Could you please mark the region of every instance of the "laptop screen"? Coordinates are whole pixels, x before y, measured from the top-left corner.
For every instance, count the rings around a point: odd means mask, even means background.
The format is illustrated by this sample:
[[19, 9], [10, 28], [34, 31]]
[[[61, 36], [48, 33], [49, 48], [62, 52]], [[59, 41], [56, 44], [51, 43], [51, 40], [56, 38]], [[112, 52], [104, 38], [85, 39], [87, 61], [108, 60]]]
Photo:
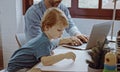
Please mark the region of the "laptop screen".
[[106, 22], [98, 24], [94, 24], [92, 30], [88, 41], [87, 46], [86, 48], [89, 49], [97, 45], [98, 42], [103, 43], [104, 43], [105, 40], [110, 30], [111, 26], [113, 22], [114, 21], [108, 21], [110, 22]]
[[88, 42], [87, 44], [83, 44], [79, 46], [63, 45], [65, 47], [66, 47], [79, 50], [85, 50], [90, 49], [94, 47], [99, 43], [97, 42], [104, 43], [105, 40], [110, 30], [111, 26], [113, 22], [114, 21], [110, 21], [108, 22], [101, 23], [97, 24], [94, 24], [91, 31]]

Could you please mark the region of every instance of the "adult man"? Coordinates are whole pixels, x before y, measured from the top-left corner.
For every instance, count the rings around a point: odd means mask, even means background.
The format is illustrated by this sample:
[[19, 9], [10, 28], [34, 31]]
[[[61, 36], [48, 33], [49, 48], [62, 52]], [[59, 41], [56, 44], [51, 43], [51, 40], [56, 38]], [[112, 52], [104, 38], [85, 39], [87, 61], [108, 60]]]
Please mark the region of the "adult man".
[[[46, 10], [47, 9], [51, 7], [57, 7], [63, 11], [67, 17], [68, 18], [69, 26], [69, 27], [65, 29], [67, 33], [69, 33], [72, 37], [73, 35], [73, 37], [57, 39], [53, 40], [53, 44], [57, 46], [58, 45], [64, 44], [79, 45], [83, 43], [81, 42], [87, 42], [87, 38], [83, 35], [82, 35], [74, 24], [74, 22], [72, 20], [68, 9], [62, 4], [61, 3], [62, 0], [41, 0], [38, 4], [32, 5], [27, 11], [25, 15], [25, 33], [27, 40], [27, 41], [35, 37], [40, 34], [41, 34], [41, 32], [40, 23], [43, 15]], [[71, 43], [66, 43], [66, 41], [68, 41]]]

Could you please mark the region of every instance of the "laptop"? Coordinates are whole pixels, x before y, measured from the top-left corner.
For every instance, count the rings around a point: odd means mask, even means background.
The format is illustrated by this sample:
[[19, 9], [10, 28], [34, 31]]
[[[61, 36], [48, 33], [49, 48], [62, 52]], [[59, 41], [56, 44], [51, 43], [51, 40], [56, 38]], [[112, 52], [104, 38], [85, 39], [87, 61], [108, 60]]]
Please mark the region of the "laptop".
[[88, 42], [83, 44], [79, 46], [63, 45], [63, 47], [65, 47], [70, 48], [78, 50], [86, 50], [91, 49], [91, 48], [96, 46], [98, 42], [103, 43], [104, 43], [105, 40], [111, 28], [111, 26], [113, 22], [114, 21], [109, 21], [107, 22], [106, 22], [98, 24], [94, 24], [91, 31], [91, 34], [90, 34]]

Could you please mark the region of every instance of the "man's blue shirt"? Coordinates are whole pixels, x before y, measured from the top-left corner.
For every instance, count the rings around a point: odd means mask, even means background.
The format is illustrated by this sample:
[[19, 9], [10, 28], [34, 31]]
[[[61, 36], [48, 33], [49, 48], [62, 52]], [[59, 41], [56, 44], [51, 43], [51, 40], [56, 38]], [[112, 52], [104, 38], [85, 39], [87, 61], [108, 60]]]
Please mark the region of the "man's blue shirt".
[[[40, 34], [41, 34], [42, 31], [41, 30], [40, 23], [41, 25], [41, 20], [43, 16], [45, 11], [46, 11], [46, 7], [44, 3], [44, 0], [42, 0], [37, 4], [35, 4], [30, 7], [27, 11], [24, 17], [25, 19], [25, 33], [27, 40], [28, 41], [33, 38]], [[60, 3], [58, 7], [60, 9], [64, 12], [68, 19], [69, 25], [69, 27], [65, 29], [67, 33], [68, 33], [72, 36], [73, 36], [78, 33], [80, 33], [76, 26], [75, 25], [71, 17], [68, 8], [67, 10], [67, 6], [66, 8], [63, 4]], [[53, 41], [54, 43], [52, 44], [58, 45], [59, 41], [59, 39], [55, 39], [57, 40]]]

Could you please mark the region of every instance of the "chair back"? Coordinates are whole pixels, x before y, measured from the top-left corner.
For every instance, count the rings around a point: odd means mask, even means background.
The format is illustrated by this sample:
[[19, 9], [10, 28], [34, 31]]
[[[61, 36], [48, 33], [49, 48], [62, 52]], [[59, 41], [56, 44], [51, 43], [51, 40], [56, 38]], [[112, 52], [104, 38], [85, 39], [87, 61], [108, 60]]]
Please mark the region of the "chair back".
[[17, 42], [19, 46], [20, 47], [26, 43], [27, 42], [25, 36], [25, 34], [23, 33], [17, 33], [15, 36]]

